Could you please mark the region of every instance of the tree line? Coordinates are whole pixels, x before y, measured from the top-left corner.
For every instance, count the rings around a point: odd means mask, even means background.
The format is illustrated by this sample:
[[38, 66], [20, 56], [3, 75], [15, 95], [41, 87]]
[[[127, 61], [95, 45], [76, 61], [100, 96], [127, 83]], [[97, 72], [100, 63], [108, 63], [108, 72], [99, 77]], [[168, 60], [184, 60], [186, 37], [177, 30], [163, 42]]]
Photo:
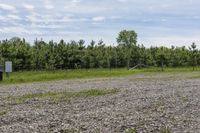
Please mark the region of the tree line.
[[153, 47], [147, 48], [143, 45], [137, 44], [137, 34], [135, 31], [131, 31], [123, 30], [118, 34], [117, 41], [118, 45], [113, 46], [106, 44], [101, 40], [98, 42], [92, 41], [87, 45], [84, 40], [66, 42], [63, 40], [56, 42], [52, 41], [46, 42], [42, 40], [38, 40], [36, 39], [32, 45], [25, 40], [17, 37], [12, 38], [8, 40], [7, 39], [0, 41], [0, 65], [3, 65], [5, 61], [13, 61], [13, 68], [15, 71], [22, 70], [48, 70], [63, 69], [98, 68], [116, 68], [127, 67], [128, 69], [134, 67], [153, 67], [151, 66], [160, 67], [182, 67], [193, 66], [193, 69], [200, 64], [200, 52], [194, 42], [188, 49], [184, 46], [180, 47], [171, 46], [171, 48], [163, 47]]

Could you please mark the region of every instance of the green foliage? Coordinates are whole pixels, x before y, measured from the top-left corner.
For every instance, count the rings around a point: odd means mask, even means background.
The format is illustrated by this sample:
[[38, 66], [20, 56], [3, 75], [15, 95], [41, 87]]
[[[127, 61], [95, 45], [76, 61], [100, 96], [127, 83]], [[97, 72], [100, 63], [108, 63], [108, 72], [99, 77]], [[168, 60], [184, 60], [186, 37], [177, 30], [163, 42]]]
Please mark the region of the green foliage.
[[84, 40], [65, 42], [64, 40], [60, 40], [60, 42], [48, 41], [50, 42], [45, 42], [42, 40], [35, 40], [34, 44], [27, 43], [25, 39], [22, 39], [17, 37], [0, 41], [0, 65], [4, 65], [5, 61], [9, 60], [13, 62], [14, 71], [27, 70], [45, 70], [68, 69], [77, 69], [84, 68], [88, 69], [95, 68], [116, 68], [127, 67], [128, 69], [137, 65], [139, 66], [139, 68], [146, 66], [156, 67], [160, 67], [164, 70], [165, 67], [185, 67], [192, 66], [194, 71], [196, 66], [200, 66], [200, 52], [197, 48], [196, 44], [194, 42], [188, 49], [185, 47], [176, 47], [172, 46], [171, 48], [163, 47], [154, 47], [146, 48], [142, 45], [137, 44], [137, 33], [134, 31], [130, 31], [124, 30], [119, 33], [117, 39], [118, 45], [116, 46], [107, 45], [101, 40], [98, 42], [93, 41], [89, 44], [85, 44]]
[[129, 47], [129, 49], [132, 45], [136, 45], [137, 41], [137, 33], [134, 31], [130, 31], [124, 30], [120, 32], [117, 39], [118, 44], [122, 46], [123, 47]]
[[196, 65], [197, 65], [197, 56], [198, 52], [197, 47], [194, 42], [191, 46], [190, 48], [189, 46], [190, 54], [190, 59], [192, 60], [190, 60], [193, 67], [193, 71], [194, 70]]
[[137, 33], [134, 31], [130, 31], [124, 30], [120, 32], [117, 38], [117, 41], [119, 45], [119, 47], [121, 47], [124, 52], [127, 62], [126, 67], [127, 65], [127, 69], [129, 69], [130, 65], [132, 51], [135, 49], [137, 41]]

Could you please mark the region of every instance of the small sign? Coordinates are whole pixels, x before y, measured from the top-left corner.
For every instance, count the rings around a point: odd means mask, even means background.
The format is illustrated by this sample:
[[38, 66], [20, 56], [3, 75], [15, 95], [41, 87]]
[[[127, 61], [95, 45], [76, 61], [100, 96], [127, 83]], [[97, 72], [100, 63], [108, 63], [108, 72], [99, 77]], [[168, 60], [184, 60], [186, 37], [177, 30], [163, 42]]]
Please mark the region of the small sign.
[[7, 73], [11, 73], [12, 71], [12, 62], [10, 61], [6, 61], [5, 64], [5, 72]]

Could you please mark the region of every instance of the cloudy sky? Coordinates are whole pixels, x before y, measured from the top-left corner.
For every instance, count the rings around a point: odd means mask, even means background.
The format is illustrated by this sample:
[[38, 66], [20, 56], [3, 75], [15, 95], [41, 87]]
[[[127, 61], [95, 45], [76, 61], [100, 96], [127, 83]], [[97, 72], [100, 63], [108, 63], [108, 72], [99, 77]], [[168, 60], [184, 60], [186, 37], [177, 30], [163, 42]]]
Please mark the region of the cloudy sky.
[[37, 38], [43, 38], [43, 40], [53, 40], [57, 41], [62, 38], [67, 41], [83, 39], [87, 41], [103, 39], [105, 43], [115, 44], [117, 35], [122, 29], [135, 30], [138, 34], [138, 43], [142, 43], [146, 46], [155, 45], [163, 45], [168, 46], [175, 45], [179, 46], [184, 45], [189, 45], [193, 42], [200, 44], [200, 0], [0, 0], [0, 39], [10, 38], [14, 36], [25, 37], [29, 42], [33, 42]]

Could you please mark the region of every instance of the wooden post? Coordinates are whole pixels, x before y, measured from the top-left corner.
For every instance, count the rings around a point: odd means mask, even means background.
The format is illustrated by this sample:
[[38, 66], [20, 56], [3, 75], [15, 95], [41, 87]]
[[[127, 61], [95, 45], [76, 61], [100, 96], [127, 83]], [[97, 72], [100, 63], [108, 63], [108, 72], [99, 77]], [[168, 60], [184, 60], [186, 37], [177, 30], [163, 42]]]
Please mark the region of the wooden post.
[[9, 78], [9, 74], [10, 73], [6, 72], [6, 77]]

